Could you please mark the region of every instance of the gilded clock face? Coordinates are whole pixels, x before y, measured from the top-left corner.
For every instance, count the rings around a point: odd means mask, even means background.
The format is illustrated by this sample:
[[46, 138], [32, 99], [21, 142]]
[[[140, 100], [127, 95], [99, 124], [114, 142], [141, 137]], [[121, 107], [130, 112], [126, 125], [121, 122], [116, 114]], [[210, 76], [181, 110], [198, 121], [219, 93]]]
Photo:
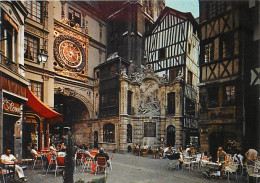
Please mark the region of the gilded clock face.
[[55, 58], [61, 67], [62, 67], [72, 72], [78, 72], [82, 70], [85, 66], [86, 62], [86, 57], [85, 52], [78, 40], [69, 36], [64, 36], [59, 36], [55, 39], [54, 44], [54, 52]]
[[66, 41], [61, 42], [59, 48], [59, 53], [61, 57], [61, 58], [67, 66], [74, 68], [78, 67], [81, 64], [82, 60], [82, 55], [80, 50], [75, 43], [69, 40], [64, 40]]

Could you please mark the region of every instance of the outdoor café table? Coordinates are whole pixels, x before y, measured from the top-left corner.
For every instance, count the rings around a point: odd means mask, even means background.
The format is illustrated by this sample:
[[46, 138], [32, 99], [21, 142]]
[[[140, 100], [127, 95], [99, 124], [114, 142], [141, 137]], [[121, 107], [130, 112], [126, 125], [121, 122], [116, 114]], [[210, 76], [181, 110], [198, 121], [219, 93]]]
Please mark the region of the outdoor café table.
[[180, 153], [173, 153], [171, 154], [167, 154], [166, 157], [170, 160], [176, 160], [180, 159]]
[[184, 156], [184, 159], [190, 161], [194, 159], [194, 157], [188, 156]]

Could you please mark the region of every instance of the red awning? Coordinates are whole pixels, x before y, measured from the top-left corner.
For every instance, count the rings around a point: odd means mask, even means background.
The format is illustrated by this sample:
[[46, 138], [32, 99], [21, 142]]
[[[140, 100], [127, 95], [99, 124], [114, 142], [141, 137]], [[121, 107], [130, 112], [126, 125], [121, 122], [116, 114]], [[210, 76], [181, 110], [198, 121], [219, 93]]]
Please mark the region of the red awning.
[[63, 121], [63, 119], [62, 115], [52, 109], [45, 104], [32, 93], [28, 87], [26, 90], [26, 97], [28, 98], [28, 102], [27, 100], [26, 105], [30, 107], [32, 109], [39, 115], [47, 119], [48, 122], [58, 122]]

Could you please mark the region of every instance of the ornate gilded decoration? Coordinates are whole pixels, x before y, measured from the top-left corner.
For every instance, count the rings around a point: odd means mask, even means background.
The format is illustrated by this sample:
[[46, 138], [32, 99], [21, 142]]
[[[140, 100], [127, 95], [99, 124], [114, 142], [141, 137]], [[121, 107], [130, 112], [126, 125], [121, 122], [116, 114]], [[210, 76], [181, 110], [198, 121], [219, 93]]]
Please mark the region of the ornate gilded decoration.
[[56, 38], [54, 42], [54, 51], [55, 59], [57, 60], [61, 67], [65, 67], [68, 71], [75, 72], [79, 72], [85, 67], [86, 61], [86, 56], [84, 50], [79, 42], [74, 38], [67, 36], [60, 36]]
[[62, 23], [63, 23], [79, 31], [81, 31], [80, 25], [77, 23], [75, 23], [75, 21], [67, 19], [68, 18], [64, 18], [63, 20], [62, 18]]
[[87, 82], [87, 61], [88, 57], [87, 56], [88, 52], [89, 40], [89, 36], [81, 32], [81, 29], [77, 29], [76, 27], [71, 27], [65, 19], [61, 22], [55, 20], [54, 35], [55, 40], [54, 43], [54, 53], [55, 59], [54, 64], [54, 68], [57, 74], [65, 76], [84, 81]]

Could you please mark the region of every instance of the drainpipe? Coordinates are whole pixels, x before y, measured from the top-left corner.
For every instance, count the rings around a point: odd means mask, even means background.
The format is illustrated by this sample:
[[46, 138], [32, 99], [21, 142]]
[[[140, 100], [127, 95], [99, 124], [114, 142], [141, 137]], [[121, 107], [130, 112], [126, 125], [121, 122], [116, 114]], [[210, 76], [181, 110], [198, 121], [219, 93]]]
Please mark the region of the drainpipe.
[[242, 65], [241, 63], [242, 69], [242, 74], [241, 72], [242, 76], [242, 115], [243, 131], [243, 137], [245, 137], [246, 133], [245, 115], [245, 82], [244, 84], [245, 80], [244, 82], [245, 68], [245, 52], [244, 54], [245, 46], [245, 34], [243, 31], [242, 36], [242, 53], [243, 51], [242, 58]]

